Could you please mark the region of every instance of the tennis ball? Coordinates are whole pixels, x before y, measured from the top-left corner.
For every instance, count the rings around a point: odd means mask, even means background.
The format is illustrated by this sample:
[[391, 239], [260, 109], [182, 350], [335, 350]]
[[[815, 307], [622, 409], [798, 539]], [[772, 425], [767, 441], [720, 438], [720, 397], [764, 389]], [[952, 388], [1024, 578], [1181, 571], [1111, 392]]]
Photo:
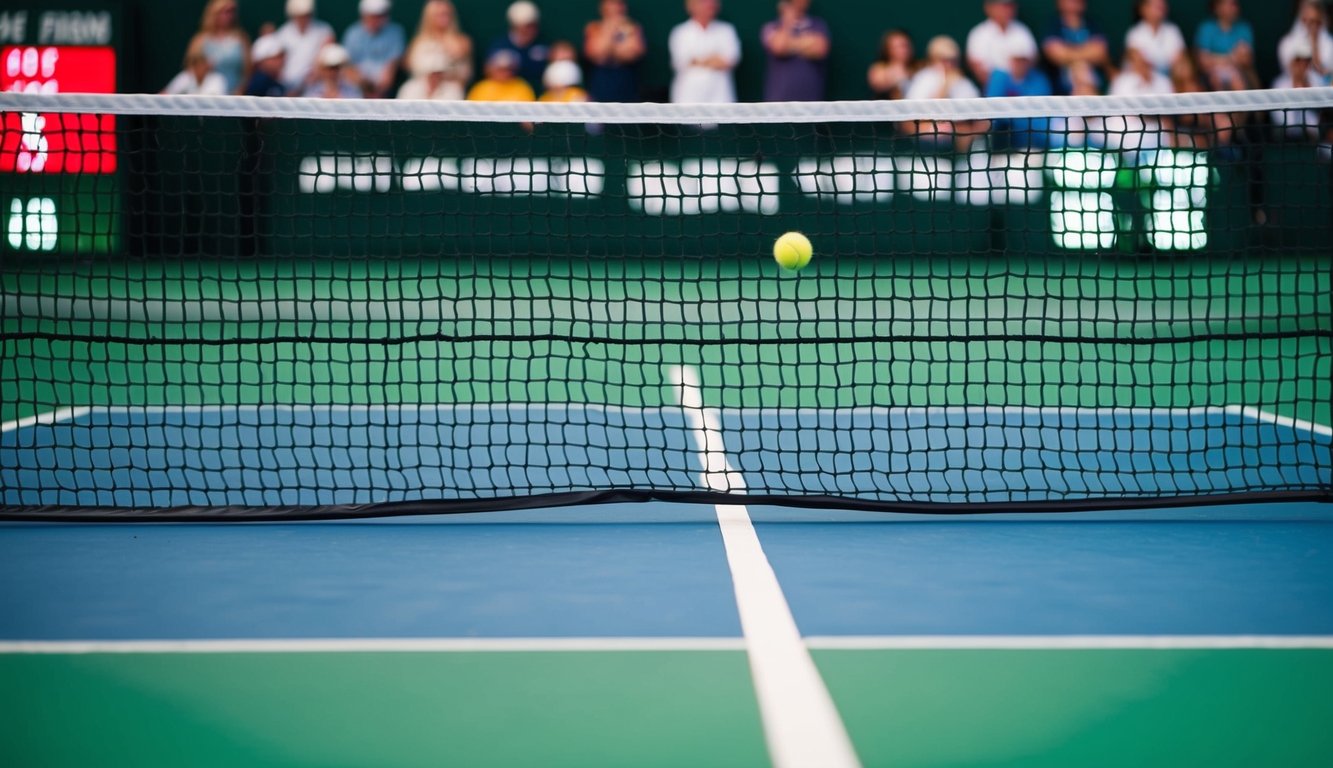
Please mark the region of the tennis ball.
[[778, 264], [785, 269], [794, 271], [804, 268], [811, 260], [813, 253], [812, 245], [809, 239], [799, 232], [786, 232], [775, 241], [773, 249], [774, 257]]

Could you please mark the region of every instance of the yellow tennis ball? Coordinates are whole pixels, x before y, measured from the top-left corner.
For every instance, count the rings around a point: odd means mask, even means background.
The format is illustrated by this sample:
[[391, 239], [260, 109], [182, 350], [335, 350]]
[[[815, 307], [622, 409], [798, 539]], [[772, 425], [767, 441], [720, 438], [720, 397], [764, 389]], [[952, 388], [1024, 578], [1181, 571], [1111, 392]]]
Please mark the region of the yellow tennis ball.
[[774, 258], [780, 266], [788, 270], [800, 270], [810, 262], [813, 254], [813, 248], [809, 238], [798, 232], [786, 232], [775, 241], [773, 249]]

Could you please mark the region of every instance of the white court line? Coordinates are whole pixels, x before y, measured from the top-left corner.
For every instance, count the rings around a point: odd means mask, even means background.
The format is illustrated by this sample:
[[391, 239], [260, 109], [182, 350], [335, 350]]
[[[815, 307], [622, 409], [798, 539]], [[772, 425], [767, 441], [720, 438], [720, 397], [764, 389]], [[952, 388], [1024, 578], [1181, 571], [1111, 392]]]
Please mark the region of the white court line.
[[0, 426], [0, 433], [3, 433], [39, 425], [47, 425], [77, 419], [92, 412], [94, 408], [86, 407], [67, 407], [14, 420], [3, 422]]
[[645, 651], [741, 651], [746, 649], [744, 638], [710, 637], [537, 637], [533, 638], [371, 638], [241, 639], [83, 641], [0, 641], [0, 654], [74, 654], [107, 653], [182, 654], [251, 653], [460, 652], [596, 652]]
[[1322, 436], [1333, 436], [1333, 427], [1306, 420], [1283, 416], [1250, 406], [1226, 406], [1227, 411], [1258, 421], [1308, 432]]
[[[721, 504], [716, 509], [733, 585], [770, 757], [777, 768], [856, 768], [860, 764], [839, 713], [802, 639], [776, 575], [766, 557], [745, 506]], [[703, 484], [712, 490], [744, 492], [743, 477], [728, 465], [717, 410], [704, 407], [697, 371], [687, 366], [672, 366], [668, 372], [704, 464]]]
[[823, 650], [1099, 650], [1103, 649], [1150, 650], [1275, 649], [1333, 649], [1333, 636], [1265, 635], [1192, 635], [1142, 636], [1095, 635], [1091, 636], [813, 636], [806, 639], [808, 648]]

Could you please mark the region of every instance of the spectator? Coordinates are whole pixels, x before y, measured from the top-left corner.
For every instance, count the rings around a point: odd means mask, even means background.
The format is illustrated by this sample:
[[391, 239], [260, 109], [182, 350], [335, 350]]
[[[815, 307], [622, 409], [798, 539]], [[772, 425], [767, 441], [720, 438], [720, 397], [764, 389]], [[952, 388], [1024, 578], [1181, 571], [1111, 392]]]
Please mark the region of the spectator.
[[270, 34], [257, 38], [251, 49], [253, 64], [253, 70], [245, 89], [245, 96], [280, 97], [286, 95], [286, 89], [279, 80], [285, 60], [285, 52], [276, 37]]
[[879, 50], [879, 57], [870, 67], [867, 74], [867, 80], [871, 90], [877, 98], [898, 99], [903, 98], [909, 82], [921, 65], [916, 59], [911, 37], [904, 30], [893, 29], [886, 32], [881, 39]]
[[1161, 75], [1168, 76], [1179, 60], [1186, 55], [1186, 44], [1180, 29], [1168, 19], [1169, 8], [1166, 0], [1136, 0], [1136, 14], [1139, 20], [1126, 34], [1125, 47], [1137, 49], [1144, 59]]
[[507, 50], [517, 54], [519, 62], [518, 73], [534, 91], [539, 87], [549, 58], [549, 47], [540, 34], [540, 13], [536, 5], [528, 0], [519, 0], [509, 6], [506, 13], [509, 26], [507, 34], [493, 41], [488, 51], [488, 58], [498, 50]]
[[[987, 84], [985, 96], [990, 97], [1041, 96], [1052, 94], [1049, 78], [1035, 66], [1038, 52], [1035, 42], [1028, 42], [1019, 36], [1008, 39], [1009, 51], [1009, 63], [1006, 68], [994, 70]], [[1048, 145], [1049, 119], [1040, 117], [1028, 118], [1015, 118], [996, 121], [999, 143], [1017, 149], [1041, 149]]]
[[[906, 99], [947, 99], [976, 98], [981, 95], [976, 86], [965, 76], [960, 63], [960, 51], [956, 42], [948, 36], [937, 36], [928, 43], [926, 63], [911, 80], [906, 90]], [[988, 129], [987, 123], [981, 122], [912, 121], [900, 125], [900, 130], [907, 135], [918, 137], [921, 142], [932, 148], [943, 149], [952, 145], [961, 151], [967, 151], [976, 136]]]
[[[1052, 146], [1061, 147], [1073, 147], [1104, 148], [1106, 139], [1105, 119], [1098, 117], [1083, 117], [1079, 116], [1067, 117], [1056, 116], [1052, 118], [1050, 135]], [[1080, 96], [1098, 95], [1102, 90], [1094, 68], [1085, 66], [1071, 68], [1070, 73], [1072, 79], [1069, 95]]]
[[[1176, 114], [1172, 120], [1174, 127], [1174, 147], [1206, 149], [1206, 148], [1231, 145], [1235, 122], [1230, 115], [1225, 113]], [[1178, 61], [1171, 74], [1171, 89], [1177, 93], [1197, 93], [1205, 90], [1198, 71], [1187, 56]]]
[[1258, 81], [1253, 68], [1254, 58], [1254, 38], [1252, 28], [1248, 22], [1240, 18], [1240, 8], [1238, 0], [1211, 0], [1210, 5], [1213, 17], [1201, 23], [1195, 35], [1195, 46], [1199, 64], [1212, 90], [1235, 90], [1257, 86]]
[[[1283, 72], [1273, 82], [1273, 89], [1320, 87], [1328, 85], [1328, 78], [1315, 72], [1313, 66], [1313, 49], [1308, 39], [1302, 37], [1287, 47], [1286, 53], [1289, 58], [1283, 62]], [[1321, 118], [1318, 109], [1289, 109], [1271, 111], [1271, 119], [1279, 139], [1317, 141], [1320, 137]]]
[[[1132, 151], [1156, 149], [1168, 143], [1165, 139], [1164, 128], [1170, 128], [1156, 118], [1129, 115], [1108, 117], [1102, 120], [1105, 130], [1104, 144], [1108, 149]], [[1120, 73], [1112, 80], [1109, 91], [1111, 95], [1157, 95], [1173, 93], [1173, 86], [1169, 78], [1153, 67], [1148, 59], [1138, 48], [1130, 47], [1125, 50], [1124, 64]]]
[[1154, 95], [1169, 94], [1175, 92], [1170, 79], [1154, 67], [1144, 53], [1139, 48], [1131, 47], [1126, 49], [1123, 66], [1119, 74], [1112, 81], [1109, 91], [1110, 95]]
[[591, 65], [588, 81], [588, 92], [591, 99], [600, 102], [632, 102], [640, 100], [637, 69], [647, 50], [641, 26], [628, 16], [625, 0], [603, 0], [599, 5], [601, 18], [586, 24], [584, 38], [584, 54]]
[[[576, 47], [571, 42], [564, 40], [558, 40], [550, 44], [548, 58], [548, 70], [550, 63], [561, 61], [578, 62], [578, 52]], [[543, 83], [545, 78], [545, 69], [543, 72]]]
[[334, 30], [326, 23], [314, 18], [315, 5], [313, 0], [287, 0], [285, 9], [288, 20], [274, 33], [281, 44], [286, 54], [281, 81], [290, 94], [303, 91], [313, 78], [315, 65], [321, 49], [334, 41]]
[[1047, 28], [1042, 44], [1042, 51], [1058, 72], [1059, 88], [1062, 93], [1071, 94], [1076, 90], [1076, 83], [1084, 90], [1090, 81], [1095, 90], [1099, 90], [1102, 83], [1100, 70], [1109, 70], [1110, 64], [1107, 41], [1099, 28], [1090, 21], [1086, 14], [1086, 0], [1056, 0], [1057, 13]]
[[436, 51], [424, 55], [423, 60], [420, 64], [425, 73], [406, 80], [399, 90], [396, 97], [400, 99], [433, 100], [460, 100], [464, 98], [462, 86], [455, 80], [449, 79], [450, 63], [442, 53]]
[[412, 78], [428, 78], [438, 66], [441, 59], [445, 62], [444, 80], [452, 84], [450, 92], [456, 92], [461, 99], [472, 76], [472, 41], [462, 30], [457, 20], [455, 8], [449, 0], [429, 0], [424, 5], [417, 31], [409, 47], [405, 58], [407, 68]]
[[557, 60], [549, 64], [543, 77], [544, 92], [539, 100], [545, 102], [585, 102], [589, 100], [588, 93], [580, 86], [582, 77], [579, 67], [573, 60]]
[[467, 100], [482, 101], [534, 101], [536, 97], [532, 88], [525, 80], [518, 76], [521, 61], [517, 53], [507, 48], [501, 48], [490, 54], [486, 62], [484, 71], [485, 77], [472, 86], [467, 95]]
[[347, 50], [350, 61], [350, 71], [367, 97], [377, 98], [385, 96], [393, 87], [405, 49], [405, 34], [403, 28], [389, 18], [390, 0], [360, 0], [358, 8], [360, 20], [347, 29], [343, 37], [343, 47]]
[[228, 94], [226, 80], [222, 75], [213, 71], [209, 59], [202, 51], [195, 51], [187, 54], [184, 69], [171, 80], [161, 93], [168, 95], [223, 95]]
[[740, 42], [734, 27], [730, 23], [717, 19], [720, 8], [720, 0], [686, 0], [686, 9], [690, 18], [672, 29], [668, 42], [672, 67], [675, 72], [670, 91], [670, 101], [677, 103], [727, 103], [736, 101], [733, 71], [739, 62], [741, 53]]
[[199, 30], [192, 38], [187, 49], [187, 56], [201, 52], [209, 62], [213, 73], [220, 75], [226, 84], [225, 93], [240, 93], [249, 76], [250, 38], [238, 24], [238, 10], [236, 0], [209, 0], [204, 9]]
[[309, 84], [300, 95], [307, 97], [322, 98], [354, 99], [363, 97], [361, 89], [351, 80], [348, 65], [350, 60], [347, 51], [338, 43], [330, 43], [321, 49], [318, 54], [314, 71]]
[[1035, 39], [1027, 26], [1017, 19], [1017, 3], [1013, 0], [985, 0], [984, 9], [987, 19], [976, 26], [970, 32], [966, 41], [966, 53], [969, 67], [978, 83], [985, 87], [993, 70], [1006, 68], [1009, 64], [1010, 40], [1020, 39], [1036, 47]]
[[1280, 41], [1278, 47], [1279, 62], [1285, 67], [1294, 58], [1292, 54], [1293, 45], [1298, 50], [1309, 50], [1311, 54], [1310, 71], [1317, 76], [1328, 76], [1333, 70], [1333, 38], [1327, 28], [1327, 15], [1323, 2], [1319, 0], [1303, 0], [1299, 5], [1297, 17], [1290, 31]]
[[764, 101], [822, 101], [825, 93], [826, 65], [830, 46], [829, 29], [823, 19], [808, 15], [810, 0], [778, 0], [778, 18], [765, 24], [761, 31], [761, 41], [767, 55], [767, 65], [764, 86]]

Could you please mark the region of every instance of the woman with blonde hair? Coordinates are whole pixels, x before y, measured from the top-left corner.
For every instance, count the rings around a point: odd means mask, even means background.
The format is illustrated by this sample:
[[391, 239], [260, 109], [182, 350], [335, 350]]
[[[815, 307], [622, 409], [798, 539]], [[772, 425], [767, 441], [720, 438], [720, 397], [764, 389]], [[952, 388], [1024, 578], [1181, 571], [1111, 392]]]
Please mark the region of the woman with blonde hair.
[[447, 90], [462, 94], [472, 74], [472, 41], [462, 30], [457, 20], [456, 10], [450, 0], [429, 0], [424, 5], [417, 31], [408, 48], [405, 58], [407, 68], [412, 78], [425, 78], [431, 75], [439, 75], [443, 65], [443, 78]]
[[236, 0], [209, 0], [203, 11], [199, 30], [192, 38], [187, 49], [186, 60], [195, 55], [201, 55], [210, 63], [212, 71], [222, 76], [228, 93], [238, 94], [242, 92], [250, 74], [249, 48], [250, 39], [247, 33], [240, 27], [238, 19], [238, 8]]

